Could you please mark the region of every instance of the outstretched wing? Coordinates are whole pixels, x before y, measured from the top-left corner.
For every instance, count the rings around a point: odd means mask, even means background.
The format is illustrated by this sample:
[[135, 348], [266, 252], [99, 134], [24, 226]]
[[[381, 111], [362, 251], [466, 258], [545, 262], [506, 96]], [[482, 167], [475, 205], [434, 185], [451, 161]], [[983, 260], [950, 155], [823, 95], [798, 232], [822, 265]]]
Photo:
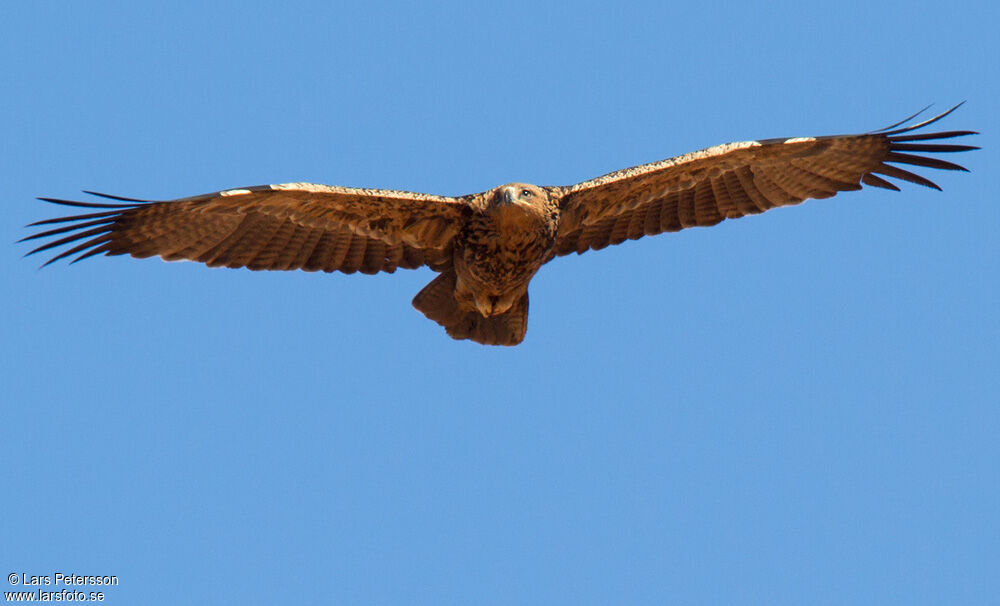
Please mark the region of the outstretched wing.
[[98, 194], [121, 203], [93, 203], [41, 198], [48, 202], [100, 210], [96, 212], [40, 221], [31, 226], [69, 223], [23, 239], [57, 238], [33, 250], [31, 254], [85, 240], [50, 259], [46, 264], [76, 254], [74, 262], [97, 254], [116, 255], [128, 253], [135, 257], [159, 256], [166, 260], [193, 260], [213, 266], [246, 267], [256, 270], [290, 270], [294, 269], [373, 273], [428, 265], [436, 269], [449, 263], [451, 242], [460, 229], [469, 205], [463, 199], [397, 191], [347, 188], [301, 183], [290, 183], [229, 190], [171, 201], [151, 202]]
[[892, 131], [916, 116], [870, 134], [764, 140], [727, 144], [651, 164], [625, 169], [560, 190], [561, 220], [554, 251], [556, 255], [595, 250], [630, 239], [697, 226], [712, 226], [724, 220], [760, 213], [775, 207], [797, 204], [809, 198], [827, 198], [841, 191], [861, 189], [861, 183], [898, 191], [898, 187], [877, 175], [882, 175], [940, 189], [930, 180], [889, 164], [900, 163], [940, 169], [967, 170], [960, 166], [940, 159], [916, 155], [912, 152], [955, 152], [979, 149], [973, 146], [922, 142], [978, 134], [969, 130], [916, 134], [910, 132], [936, 122], [959, 106], [924, 122]]

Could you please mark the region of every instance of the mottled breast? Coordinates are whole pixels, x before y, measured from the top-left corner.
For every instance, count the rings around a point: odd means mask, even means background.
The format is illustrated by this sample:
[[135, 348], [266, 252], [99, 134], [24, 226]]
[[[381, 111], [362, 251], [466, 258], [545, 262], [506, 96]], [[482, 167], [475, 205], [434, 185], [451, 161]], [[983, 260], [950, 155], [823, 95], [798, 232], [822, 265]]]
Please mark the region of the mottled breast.
[[526, 184], [510, 184], [496, 188], [485, 196], [481, 207], [474, 212], [460, 237], [462, 245], [456, 256], [456, 268], [472, 288], [501, 292], [526, 285], [547, 258], [555, 240], [559, 211], [544, 189]]

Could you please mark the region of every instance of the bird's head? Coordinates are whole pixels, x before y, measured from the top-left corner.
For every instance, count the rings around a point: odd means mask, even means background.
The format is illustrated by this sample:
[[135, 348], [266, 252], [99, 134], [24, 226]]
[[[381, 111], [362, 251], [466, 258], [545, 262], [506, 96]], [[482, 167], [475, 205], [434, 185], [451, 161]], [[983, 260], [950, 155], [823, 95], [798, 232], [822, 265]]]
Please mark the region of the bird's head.
[[516, 206], [532, 208], [537, 208], [544, 204], [548, 198], [548, 194], [544, 189], [534, 185], [522, 183], [511, 183], [496, 188], [494, 195], [491, 201], [491, 205], [497, 208]]

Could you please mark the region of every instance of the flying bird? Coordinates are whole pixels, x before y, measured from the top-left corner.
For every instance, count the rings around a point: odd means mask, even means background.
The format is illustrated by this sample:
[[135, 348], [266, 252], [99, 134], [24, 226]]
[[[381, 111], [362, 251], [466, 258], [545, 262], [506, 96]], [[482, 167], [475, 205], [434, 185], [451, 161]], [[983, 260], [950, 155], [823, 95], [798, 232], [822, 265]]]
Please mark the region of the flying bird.
[[841, 191], [859, 190], [862, 184], [899, 191], [886, 177], [941, 189], [929, 179], [895, 166], [899, 164], [938, 169], [967, 170], [957, 164], [916, 153], [962, 152], [978, 147], [928, 141], [978, 134], [972, 131], [913, 133], [949, 115], [957, 106], [933, 118], [904, 127], [921, 112], [882, 130], [864, 134], [774, 139], [726, 144], [653, 163], [628, 168], [570, 186], [539, 186], [517, 182], [461, 197], [295, 183], [246, 187], [168, 201], [151, 201], [87, 192], [116, 202], [83, 202], [46, 198], [42, 201], [91, 209], [88, 213], [38, 221], [28, 227], [63, 224], [23, 239], [55, 238], [27, 254], [32, 254], [81, 241], [44, 264], [75, 255], [72, 263], [98, 254], [199, 261], [208, 265], [257, 270], [296, 270], [371, 274], [426, 266], [440, 274], [415, 296], [412, 304], [427, 317], [443, 326], [451, 337], [492, 345], [516, 345], [523, 340], [527, 327], [529, 282], [543, 265], [557, 256], [596, 250], [631, 239], [698, 226], [706, 226], [814, 198], [828, 198]]

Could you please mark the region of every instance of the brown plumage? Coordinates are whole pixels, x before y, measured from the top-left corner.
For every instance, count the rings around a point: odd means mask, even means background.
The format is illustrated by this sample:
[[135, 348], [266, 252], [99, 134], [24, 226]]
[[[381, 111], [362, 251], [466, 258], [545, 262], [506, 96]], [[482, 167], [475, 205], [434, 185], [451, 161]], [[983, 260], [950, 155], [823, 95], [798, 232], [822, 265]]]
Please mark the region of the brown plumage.
[[885, 176], [939, 189], [936, 184], [895, 164], [954, 170], [965, 168], [943, 160], [914, 154], [968, 151], [977, 147], [925, 142], [974, 134], [971, 130], [910, 134], [950, 114], [955, 108], [919, 124], [898, 128], [915, 116], [875, 133], [734, 143], [619, 171], [569, 187], [542, 187], [515, 183], [459, 198], [386, 190], [358, 189], [299, 183], [242, 188], [170, 201], [153, 202], [99, 194], [118, 203], [93, 203], [41, 198], [47, 202], [93, 209], [97, 212], [39, 221], [30, 226], [66, 224], [23, 239], [57, 238], [35, 249], [30, 254], [81, 241], [45, 263], [78, 254], [73, 262], [98, 254], [195, 260], [213, 266], [261, 269], [376, 273], [427, 266], [441, 274], [414, 297], [413, 305], [457, 339], [470, 339], [484, 344], [515, 345], [523, 340], [527, 325], [529, 282], [541, 266], [556, 256], [595, 250], [630, 239], [696, 226], [709, 226], [730, 219], [870, 185], [898, 190]]

